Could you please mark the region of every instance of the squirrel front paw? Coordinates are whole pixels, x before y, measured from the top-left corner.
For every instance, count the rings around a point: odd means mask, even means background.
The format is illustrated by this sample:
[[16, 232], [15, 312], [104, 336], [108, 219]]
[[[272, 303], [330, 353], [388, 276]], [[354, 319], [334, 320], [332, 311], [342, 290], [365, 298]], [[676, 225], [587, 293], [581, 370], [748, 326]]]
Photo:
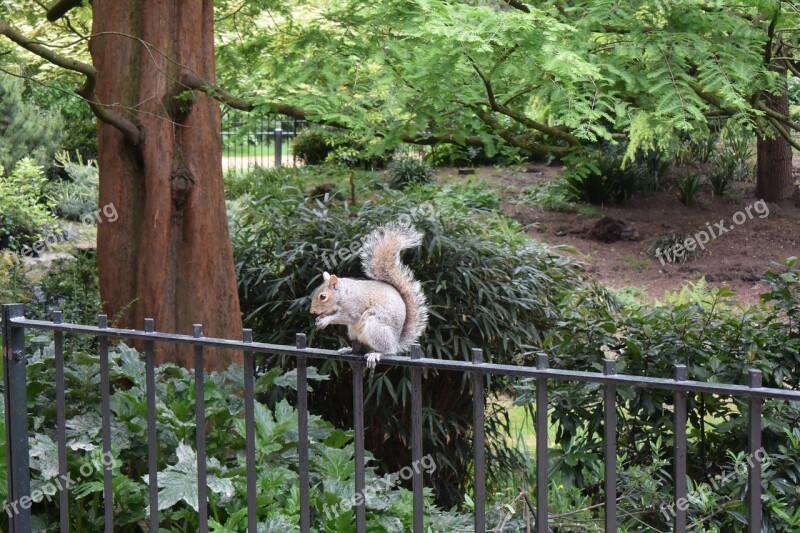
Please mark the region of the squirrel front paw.
[[351, 351], [353, 351], [351, 347], [344, 347], [337, 350], [337, 353], [342, 354], [348, 354], [353, 352]]
[[379, 361], [381, 357], [381, 353], [377, 352], [370, 352], [365, 355], [366, 359], [366, 364], [367, 368], [374, 369]]
[[317, 329], [322, 329], [329, 325], [331, 320], [331, 316], [320, 316], [316, 319], [315, 324]]

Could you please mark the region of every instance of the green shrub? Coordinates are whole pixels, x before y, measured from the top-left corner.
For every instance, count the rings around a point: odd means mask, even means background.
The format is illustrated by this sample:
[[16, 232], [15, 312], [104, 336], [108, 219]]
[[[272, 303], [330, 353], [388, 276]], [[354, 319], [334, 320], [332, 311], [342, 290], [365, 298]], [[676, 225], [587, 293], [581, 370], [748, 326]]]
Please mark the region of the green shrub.
[[[82, 98], [78, 98], [74, 96], [75, 81], [67, 71], [56, 71], [47, 72], [47, 84], [29, 83], [23, 95], [41, 109], [51, 110], [60, 116], [60, 122], [68, 127], [68, 134], [61, 135], [56, 149], [77, 154], [85, 160], [96, 159], [98, 154], [97, 149], [97, 138], [96, 119], [90, 108]], [[49, 169], [48, 175], [52, 176], [53, 169]], [[52, 160], [45, 162], [49, 165]]]
[[539, 206], [545, 211], [566, 212], [575, 212], [578, 208], [574, 201], [574, 194], [567, 182], [561, 179], [555, 179], [544, 182], [531, 185], [522, 198], [522, 202], [527, 203], [532, 203]]
[[395, 189], [403, 189], [410, 184], [425, 184], [433, 182], [434, 178], [434, 173], [431, 167], [422, 160], [408, 156], [403, 156], [392, 161], [388, 166], [389, 182], [390, 186]]
[[306, 129], [295, 136], [292, 142], [292, 148], [294, 156], [300, 159], [307, 165], [317, 165], [326, 161], [326, 159], [335, 149], [332, 137], [330, 135], [314, 129]]
[[677, 164], [682, 166], [686, 166], [698, 163], [704, 164], [709, 162], [715, 152], [719, 138], [719, 133], [718, 128], [706, 131], [701, 131], [683, 132], [679, 133], [679, 139], [674, 150]]
[[56, 211], [61, 218], [80, 222], [84, 216], [97, 212], [99, 201], [99, 176], [96, 161], [90, 160], [84, 165], [81, 155], [77, 155], [77, 162], [73, 162], [67, 152], [61, 152], [55, 156], [59, 167], [65, 171], [70, 179], [51, 182], [47, 188], [47, 196], [55, 207]]
[[14, 250], [19, 250], [41, 238], [42, 234], [55, 226], [54, 220], [46, 206], [41, 204], [42, 190], [46, 181], [41, 168], [28, 158], [23, 158], [17, 162], [11, 175], [7, 177], [0, 177], [0, 250], [7, 248]]
[[677, 184], [679, 200], [687, 207], [692, 207], [694, 204], [698, 193], [702, 184], [702, 180], [699, 174], [691, 172], [684, 177], [678, 180]]
[[[99, 289], [97, 263], [94, 251], [89, 251], [79, 254], [74, 260], [64, 259], [53, 262], [50, 273], [42, 278], [37, 290], [37, 299], [35, 303], [28, 306], [28, 315], [48, 320], [54, 310], [61, 310], [65, 322], [88, 324], [96, 323], [97, 317], [102, 311]], [[110, 322], [114, 323], [114, 317], [109, 317]]]
[[728, 129], [722, 134], [723, 144], [719, 155], [726, 160], [732, 160], [725, 163], [733, 168], [733, 179], [736, 181], [750, 181], [754, 176], [753, 170], [750, 162], [756, 156], [753, 146], [755, 140], [754, 136], [751, 132], [740, 129]]
[[[550, 329], [544, 343], [551, 367], [575, 370], [597, 371], [603, 358], [616, 358], [618, 372], [640, 376], [673, 378], [675, 363], [686, 364], [690, 380], [743, 384], [750, 367], [763, 371], [764, 386], [800, 389], [800, 327], [798, 323], [800, 288], [796, 258], [764, 275], [771, 289], [763, 298], [770, 306], [732, 308], [728, 289], [711, 289], [701, 285], [657, 305], [634, 304], [623, 307], [598, 287], [575, 291], [573, 301], [560, 307], [559, 327]], [[733, 475], [724, 483], [718, 483], [719, 478], [738, 469], [747, 451], [747, 401], [720, 395], [693, 393], [688, 396], [688, 473], [691, 486], [697, 487], [702, 500], [689, 505], [689, 523], [703, 524], [707, 531], [739, 531], [745, 510], [746, 475]], [[635, 387], [618, 388], [618, 462], [621, 475], [630, 469], [650, 469], [651, 486], [620, 485], [627, 496], [620, 499], [621, 530], [670, 530], [673, 524], [660, 509], [672, 503], [673, 392]], [[589, 502], [602, 501], [602, 393], [598, 385], [551, 382], [549, 391], [554, 437], [550, 475], [567, 487], [576, 487]], [[766, 401], [764, 405], [763, 444], [772, 464], [763, 472], [764, 531], [789, 532], [797, 530], [790, 516], [796, 511], [795, 488], [800, 469], [800, 433], [796, 428], [800, 407], [792, 402]], [[520, 388], [518, 402], [532, 401], [535, 388], [532, 382]]]
[[46, 113], [26, 101], [23, 97], [24, 85], [22, 81], [0, 71], [0, 175], [7, 175], [21, 158], [29, 158], [35, 165], [50, 165], [63, 135], [63, 121], [57, 113]]
[[657, 189], [661, 178], [673, 162], [673, 158], [661, 150], [655, 149], [648, 150], [639, 150], [633, 163], [641, 166], [647, 178], [647, 182], [644, 188]]
[[607, 144], [596, 148], [591, 148], [577, 159], [569, 162], [569, 166], [563, 174], [569, 190], [574, 199], [598, 205], [613, 201], [623, 203], [628, 201], [635, 193], [652, 188], [655, 184], [653, 173], [658, 171], [660, 167], [651, 168], [635, 161], [624, 162], [625, 146], [618, 144]]
[[[156, 369], [158, 472], [160, 525], [166, 531], [199, 531], [198, 518], [194, 407], [194, 372], [167, 364]], [[145, 480], [148, 472], [145, 377], [143, 356], [123, 344], [112, 346], [110, 358], [114, 503], [114, 532], [137, 533], [146, 519], [148, 486]], [[104, 527], [102, 495], [103, 481], [100, 400], [100, 362], [96, 351], [74, 350], [65, 356], [68, 457], [68, 470], [74, 483], [68, 491], [71, 531], [102, 531]], [[207, 433], [209, 517], [214, 531], [244, 531], [247, 526], [246, 504], [245, 431], [242, 400], [243, 368], [234, 364], [225, 373], [211, 373], [204, 381]], [[284, 399], [270, 408], [260, 401], [255, 402], [258, 519], [259, 531], [290, 532], [299, 521], [298, 432], [297, 411]], [[353, 432], [335, 429], [327, 422], [312, 414], [309, 418], [309, 466], [312, 483], [310, 503], [314, 531], [348, 531], [354, 519], [354, 507], [349, 504], [355, 482]], [[55, 482], [57, 474], [54, 347], [47, 337], [30, 338], [28, 365], [29, 415], [34, 422], [31, 441], [32, 486]], [[366, 486], [384, 489], [366, 498], [367, 528], [378, 533], [411, 530], [413, 502], [410, 491], [379, 483], [373, 465], [366, 465]], [[426, 522], [437, 531], [465, 531], [471, 518], [434, 508], [426, 495]], [[280, 390], [293, 397], [294, 378], [276, 369], [260, 375], [255, 386], [258, 397]], [[58, 508], [46, 499], [32, 506], [33, 520], [43, 532], [58, 530]], [[309, 368], [309, 381], [312, 388], [326, 378]], [[8, 531], [7, 513], [1, 513], [0, 529]], [[5, 468], [6, 454], [1, 454], [0, 471]]]
[[[693, 259], [699, 256], [700, 251], [696, 246], [691, 250], [684, 248], [683, 244], [692, 235], [679, 233], [670, 233], [658, 236], [649, 244], [646, 250], [647, 255], [651, 257], [667, 263], [674, 263], [678, 262], [683, 263], [690, 259]], [[681, 250], [681, 254], [675, 253], [677, 249]]]
[[723, 196], [727, 190], [730, 183], [734, 177], [734, 169], [727, 165], [725, 161], [718, 160], [715, 168], [709, 172], [708, 181], [715, 194], [719, 196]]
[[[252, 203], [251, 210], [233, 230], [234, 249], [244, 321], [267, 342], [292, 343], [296, 332], [306, 332], [312, 345], [335, 349], [347, 343], [344, 327], [315, 331], [313, 317], [308, 313], [311, 291], [318, 285], [325, 269], [342, 276], [363, 277], [357, 255], [351, 251], [370, 230], [391, 220], [406, 219], [426, 234], [422, 247], [405, 253], [404, 260], [421, 280], [430, 305], [431, 322], [420, 342], [429, 356], [444, 359], [463, 359], [475, 347], [483, 348], [488, 360], [501, 363], [529, 363], [544, 331], [551, 327], [559, 300], [581, 280], [574, 264], [521, 234], [519, 226], [488, 211], [469, 208], [467, 204], [486, 201], [468, 192], [460, 199], [462, 191], [455, 185], [445, 190], [429, 185], [409, 188], [405, 194], [393, 191], [357, 207], [307, 200], [299, 188], [288, 188], [280, 195]], [[461, 503], [470, 477], [471, 449], [470, 445], [472, 397], [468, 381], [459, 373], [429, 372], [424, 389], [426, 439], [425, 447], [441, 467], [434, 482], [437, 501], [450, 505]], [[375, 451], [384, 472], [392, 472], [406, 460], [409, 420], [402, 400], [410, 395], [409, 382], [403, 370], [381, 365], [368, 375], [366, 389], [367, 448]], [[312, 401], [314, 411], [343, 428], [352, 422], [350, 366], [327, 361], [321, 368], [336, 378], [320, 386]], [[492, 471], [514, 467], [514, 452], [508, 448], [505, 409], [493, 400], [488, 407], [487, 426]], [[496, 399], [508, 388], [508, 381], [492, 378], [489, 397]]]

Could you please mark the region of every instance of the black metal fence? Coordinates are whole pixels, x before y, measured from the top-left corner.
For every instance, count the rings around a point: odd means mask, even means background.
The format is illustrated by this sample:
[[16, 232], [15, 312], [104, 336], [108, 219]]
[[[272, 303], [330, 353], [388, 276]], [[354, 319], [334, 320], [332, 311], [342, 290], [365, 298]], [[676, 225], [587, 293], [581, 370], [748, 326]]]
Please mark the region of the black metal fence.
[[[295, 346], [253, 343], [251, 331], [245, 329], [242, 341], [203, 337], [201, 325], [194, 326], [193, 336], [154, 332], [152, 319], [146, 319], [143, 330], [108, 328], [105, 316], [100, 316], [96, 326], [62, 323], [60, 313], [55, 313], [52, 321], [25, 319], [21, 304], [3, 305], [3, 350], [9, 503], [31, 502], [27, 407], [25, 329], [53, 331], [55, 348], [58, 474], [67, 475], [63, 335], [82, 334], [99, 338], [101, 377], [102, 446], [104, 454], [111, 453], [111, 425], [108, 339], [137, 340], [143, 342], [146, 362], [150, 531], [159, 531], [157, 468], [157, 446], [154, 341], [193, 345], [195, 356], [195, 411], [197, 424], [196, 441], [199, 502], [207, 502], [204, 393], [204, 348], [226, 348], [244, 352], [244, 406], [245, 410], [248, 532], [257, 531], [254, 402], [254, 357], [255, 353], [290, 356], [296, 358], [299, 430], [300, 531], [310, 532], [307, 378], [307, 359], [334, 359], [352, 364], [353, 382], [356, 494], [362, 494], [365, 488], [364, 449], [364, 357], [307, 347], [305, 335], [297, 334]], [[380, 364], [409, 367], [411, 378], [412, 445], [409, 454], [414, 465], [423, 459], [422, 394], [422, 370], [431, 369], [471, 373], [474, 396], [474, 531], [486, 532], [485, 488], [484, 379], [493, 373], [536, 380], [536, 533], [548, 533], [548, 380], [600, 383], [603, 388], [604, 420], [605, 532], [617, 531], [617, 426], [616, 399], [618, 387], [640, 387], [672, 391], [674, 396], [674, 481], [675, 516], [674, 531], [683, 533], [687, 528], [687, 509], [679, 503], [687, 499], [687, 393], [704, 393], [748, 399], [749, 451], [755, 461], [748, 461], [748, 491], [746, 495], [750, 533], [760, 532], [762, 519], [761, 490], [762, 403], [766, 399], [800, 401], [800, 391], [762, 387], [760, 370], [749, 370], [747, 386], [687, 380], [687, 367], [676, 364], [674, 379], [654, 378], [617, 374], [614, 360], [605, 360], [602, 373], [549, 369], [545, 355], [538, 358], [536, 368], [485, 363], [481, 349], [472, 350], [471, 361], [425, 359], [419, 346], [413, 346], [410, 357], [386, 355]], [[413, 532], [424, 532], [422, 470], [413, 469]], [[105, 531], [113, 531], [112, 467], [105, 465], [104, 476]], [[9, 523], [11, 533], [31, 532], [31, 506], [17, 505]], [[60, 491], [60, 532], [69, 532], [68, 490]], [[366, 532], [365, 505], [356, 505], [356, 532]], [[207, 508], [200, 504], [200, 532], [208, 532]]]
[[[236, 169], [241, 170], [256, 166], [269, 167], [296, 166], [301, 163], [292, 150], [292, 144], [295, 137], [310, 125], [307, 121], [280, 115], [258, 115], [229, 109], [223, 114], [221, 135], [222, 141], [222, 170]], [[425, 159], [437, 148], [429, 146], [409, 144], [401, 144], [393, 150], [395, 156], [404, 156]]]
[[245, 169], [255, 166], [269, 167], [296, 166], [298, 161], [294, 156], [291, 147], [293, 138], [307, 126], [306, 121], [289, 117], [277, 115], [259, 116], [229, 109], [222, 116], [222, 160], [223, 170], [234, 169]]

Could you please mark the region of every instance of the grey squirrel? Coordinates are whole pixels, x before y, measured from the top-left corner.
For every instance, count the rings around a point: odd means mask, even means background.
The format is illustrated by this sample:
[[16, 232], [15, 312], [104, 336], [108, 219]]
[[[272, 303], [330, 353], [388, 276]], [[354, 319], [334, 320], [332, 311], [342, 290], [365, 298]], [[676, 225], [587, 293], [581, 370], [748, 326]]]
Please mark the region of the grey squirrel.
[[[323, 272], [323, 283], [313, 292], [310, 313], [317, 315], [316, 326], [319, 330], [331, 324], [347, 325], [349, 338], [370, 346], [373, 351], [366, 354], [367, 366], [373, 369], [379, 361], [381, 353], [392, 354], [406, 350], [420, 337], [428, 323], [428, 310], [420, 282], [416, 280], [412, 271], [400, 261], [400, 251], [421, 245], [422, 233], [409, 226], [398, 223], [389, 223], [371, 232], [364, 241], [360, 254], [363, 271], [369, 279], [340, 278], [327, 272]], [[341, 348], [339, 353], [351, 353], [352, 348]]]

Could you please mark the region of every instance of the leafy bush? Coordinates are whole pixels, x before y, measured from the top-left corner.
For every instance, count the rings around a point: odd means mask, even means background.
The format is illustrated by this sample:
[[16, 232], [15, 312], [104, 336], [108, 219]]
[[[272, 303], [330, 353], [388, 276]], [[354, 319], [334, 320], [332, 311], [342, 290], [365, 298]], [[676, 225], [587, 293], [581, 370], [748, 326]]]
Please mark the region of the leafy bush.
[[77, 158], [77, 162], [73, 162], [67, 152], [61, 152], [55, 156], [59, 167], [64, 169], [70, 179], [51, 182], [47, 188], [47, 196], [54, 205], [59, 217], [80, 222], [83, 216], [97, 212], [99, 199], [99, 175], [95, 160], [89, 160], [85, 165], [79, 153]]
[[687, 207], [692, 207], [694, 204], [702, 183], [701, 177], [696, 173], [690, 172], [684, 177], [678, 180], [677, 184], [679, 200]]
[[36, 165], [31, 159], [23, 158], [17, 162], [11, 175], [7, 177], [0, 177], [0, 250], [7, 248], [14, 250], [19, 250], [39, 239], [44, 231], [54, 225], [54, 220], [46, 206], [39, 203], [42, 198], [42, 192], [46, 179], [42, 172], [42, 168]]
[[626, 202], [637, 192], [653, 187], [654, 183], [653, 174], [659, 167], [649, 168], [640, 163], [624, 161], [625, 148], [620, 144], [613, 145], [609, 144], [594, 149], [590, 149], [577, 160], [573, 160], [563, 175], [574, 199], [580, 200], [599, 205], [613, 200], [621, 203]]
[[[156, 370], [157, 432], [161, 527], [171, 531], [198, 531], [197, 481], [194, 410], [194, 372], [164, 364]], [[146, 411], [144, 357], [122, 343], [110, 350], [114, 512], [114, 532], [139, 532], [147, 511], [147, 430], [143, 415]], [[242, 367], [234, 365], [224, 373], [212, 373], [205, 378], [207, 435], [209, 515], [212, 529], [223, 533], [246, 530], [246, 489]], [[104, 526], [102, 495], [103, 483], [100, 400], [100, 363], [96, 352], [76, 351], [66, 356], [68, 470], [75, 483], [69, 490], [70, 526], [74, 531], [102, 531]], [[258, 519], [260, 531], [280, 533], [292, 530], [299, 521], [297, 411], [284, 399], [271, 408], [255, 402]], [[319, 531], [343, 531], [352, 528], [353, 514], [354, 454], [351, 432], [339, 430], [314, 415], [309, 418], [309, 464], [312, 483], [311, 502], [312, 527]], [[36, 349], [28, 360], [29, 414], [34, 423], [31, 438], [32, 486], [54, 483], [58, 475], [56, 447], [54, 349], [48, 338], [36, 337], [29, 342]], [[387, 488], [366, 499], [368, 530], [387, 533], [411, 529], [412, 495], [403, 488]], [[438, 510], [430, 505], [426, 506], [428, 524], [439, 531], [465, 531], [470, 518]], [[262, 395], [279, 388], [292, 396], [296, 380], [276, 369], [259, 376], [255, 393]], [[32, 506], [33, 517], [42, 530], [57, 530], [58, 506], [45, 500]], [[378, 481], [373, 467], [367, 466], [366, 487], [386, 487]], [[327, 379], [309, 368], [310, 383]], [[1, 514], [0, 527], [7, 531], [7, 514]], [[6, 455], [1, 454], [0, 471], [5, 467]], [[5, 498], [5, 484], [1, 484], [0, 497]]]
[[657, 188], [659, 181], [673, 162], [673, 158], [669, 156], [663, 151], [654, 149], [648, 150], [639, 150], [633, 163], [641, 166], [647, 178], [646, 186], [654, 189]]
[[58, 147], [63, 134], [63, 124], [61, 118], [55, 113], [44, 113], [37, 107], [27, 102], [23, 97], [24, 83], [20, 80], [0, 71], [0, 176], [10, 172], [19, 160], [28, 157], [35, 165], [49, 165]]
[[422, 160], [408, 156], [404, 156], [394, 160], [389, 164], [388, 171], [390, 179], [389, 183], [392, 188], [397, 189], [403, 189], [410, 184], [424, 184], [431, 183], [434, 179], [434, 173], [431, 167]]
[[[53, 310], [61, 310], [64, 321], [76, 323], [91, 324], [96, 323], [97, 317], [102, 311], [99, 289], [97, 263], [94, 250], [80, 254], [73, 260], [66, 259], [55, 261], [50, 272], [42, 278], [37, 290], [35, 303], [27, 307], [27, 314], [44, 319], [50, 319]], [[110, 317], [110, 321], [114, 324], [114, 317]]]
[[292, 145], [293, 154], [300, 159], [307, 165], [316, 165], [325, 162], [326, 158], [336, 149], [330, 135], [314, 129], [305, 129], [293, 138]]
[[679, 133], [677, 144], [674, 148], [676, 163], [681, 166], [686, 166], [699, 163], [704, 164], [709, 162], [715, 152], [719, 138], [719, 132], [716, 124], [712, 124], [712, 130], [702, 131], [683, 132]]
[[[253, 202], [249, 213], [232, 230], [241, 304], [247, 325], [263, 335], [264, 342], [292, 343], [296, 332], [308, 332], [310, 342], [319, 347], [338, 348], [346, 343], [344, 327], [314, 331], [313, 317], [308, 313], [310, 293], [320, 282], [324, 269], [342, 276], [362, 277], [359, 258], [351, 251], [370, 230], [383, 223], [403, 217], [426, 234], [422, 247], [406, 253], [404, 259], [421, 281], [430, 304], [431, 320], [421, 344], [431, 358], [454, 359], [467, 358], [471, 348], [482, 347], [489, 361], [508, 363], [528, 363], [544, 331], [551, 327], [556, 305], [565, 293], [581, 281], [574, 264], [524, 236], [517, 225], [490, 212], [468, 207], [479, 198], [454, 186], [445, 190], [430, 185], [409, 188], [405, 194], [393, 191], [357, 207], [307, 200], [300, 187], [288, 187], [278, 195]], [[472, 397], [468, 382], [459, 373], [429, 372], [424, 387], [425, 448], [442, 468], [434, 479], [438, 501], [451, 505], [461, 502], [469, 477]], [[379, 365], [377, 370], [368, 374], [366, 416], [367, 448], [375, 451], [384, 472], [394, 471], [407, 455], [409, 416], [403, 402], [409, 395], [409, 382], [404, 370]], [[327, 361], [321, 369], [336, 378], [322, 385], [312, 401], [314, 411], [341, 427], [350, 425], [352, 387], [349, 366]], [[488, 407], [487, 424], [492, 469], [499, 470], [514, 464], [514, 452], [508, 448], [506, 409], [493, 401]], [[496, 398], [509, 386], [503, 379], [492, 379], [490, 397]]]
[[708, 177], [709, 183], [715, 193], [719, 196], [723, 196], [727, 190], [730, 182], [733, 181], [734, 175], [734, 169], [727, 165], [725, 161], [720, 160], [717, 167], [710, 172]]
[[557, 179], [532, 185], [525, 193], [522, 199], [525, 204], [529, 202], [539, 206], [546, 211], [565, 212], [575, 212], [578, 208], [573, 200], [574, 196], [573, 192], [567, 182], [561, 179]]
[[[668, 263], [673, 263], [678, 262], [683, 263], [690, 259], [693, 259], [700, 255], [700, 251], [696, 246], [691, 250], [684, 248], [683, 244], [691, 235], [679, 233], [671, 233], [658, 236], [649, 244], [646, 250], [647, 255], [653, 258], [661, 260]], [[680, 247], [681, 253], [673, 253]]]
[[[635, 375], [673, 378], [675, 363], [687, 364], [689, 379], [742, 384], [749, 368], [760, 368], [764, 375], [764, 386], [800, 389], [800, 329], [798, 325], [800, 286], [796, 259], [792, 259], [764, 277], [771, 289], [763, 298], [772, 305], [734, 309], [729, 303], [730, 291], [699, 286], [657, 305], [632, 305], [622, 309], [613, 297], [594, 287], [575, 291], [572, 303], [560, 307], [563, 313], [559, 326], [548, 331], [544, 344], [552, 367], [596, 371], [602, 358], [616, 358], [619, 372]], [[746, 509], [742, 496], [747, 489], [747, 476], [731, 475], [725, 484], [718, 483], [719, 477], [734, 472], [746, 453], [747, 431], [746, 400], [701, 393], [688, 395], [689, 424], [688, 463], [690, 486], [696, 487], [701, 499], [688, 507], [690, 524], [703, 525], [707, 531], [738, 531]], [[673, 433], [672, 392], [634, 387], [619, 387], [617, 410], [621, 430], [618, 434], [620, 473], [632, 468], [650, 470], [651, 487], [619, 500], [623, 528], [671, 530], [671, 517], [660, 509], [672, 503], [672, 437]], [[564, 486], [577, 488], [589, 503], [602, 502], [600, 465], [603, 459], [602, 430], [602, 398], [597, 385], [551, 382], [550, 394], [555, 441], [550, 475], [560, 479]], [[763, 444], [772, 464], [763, 471], [764, 528], [768, 531], [785, 532], [796, 531], [796, 480], [800, 474], [800, 432], [795, 428], [800, 406], [790, 402], [768, 401], [764, 403]], [[533, 386], [521, 386], [519, 402], [533, 401]]]
[[[60, 116], [60, 122], [68, 127], [68, 134], [61, 135], [56, 147], [61, 150], [77, 154], [85, 160], [97, 159], [97, 140], [96, 119], [90, 108], [82, 98], [76, 98], [74, 94], [75, 80], [65, 71], [56, 70], [47, 73], [47, 84], [31, 83], [27, 85], [23, 97], [36, 104], [40, 109], [52, 110]], [[51, 176], [54, 169], [50, 168], [47, 175]], [[52, 159], [45, 163], [50, 164]]]

